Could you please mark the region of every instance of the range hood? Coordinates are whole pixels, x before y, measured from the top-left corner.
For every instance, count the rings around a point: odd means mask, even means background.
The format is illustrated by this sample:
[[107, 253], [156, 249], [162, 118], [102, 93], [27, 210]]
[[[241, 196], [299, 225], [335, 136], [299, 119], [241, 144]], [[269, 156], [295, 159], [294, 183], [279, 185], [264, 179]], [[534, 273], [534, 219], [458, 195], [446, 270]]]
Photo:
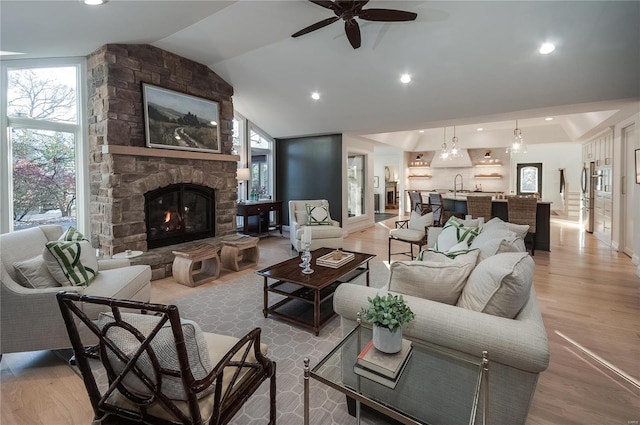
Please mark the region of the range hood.
[[439, 151], [436, 151], [431, 161], [430, 167], [435, 168], [450, 168], [471, 167], [472, 163], [468, 151], [465, 149], [460, 149], [460, 156], [456, 157], [446, 160], [441, 159], [440, 156]]

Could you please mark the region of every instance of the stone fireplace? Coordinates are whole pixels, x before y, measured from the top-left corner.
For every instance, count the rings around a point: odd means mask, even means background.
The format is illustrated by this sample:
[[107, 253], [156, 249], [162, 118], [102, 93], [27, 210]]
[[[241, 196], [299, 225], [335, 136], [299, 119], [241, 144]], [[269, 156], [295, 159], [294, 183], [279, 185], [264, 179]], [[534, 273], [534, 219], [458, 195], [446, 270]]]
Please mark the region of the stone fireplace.
[[[110, 44], [102, 47], [88, 57], [91, 241], [104, 257], [130, 249], [144, 251], [134, 262], [152, 265], [154, 280], [170, 273], [172, 244], [201, 238], [210, 243], [235, 232], [237, 185], [236, 175], [238, 156], [230, 154], [232, 146], [233, 88], [207, 67], [150, 45], [120, 45]], [[142, 97], [142, 82], [219, 102], [221, 154], [148, 148], [146, 146]], [[190, 195], [177, 207], [183, 210], [209, 203], [205, 218], [179, 217], [181, 224], [175, 224], [176, 216], [171, 223], [174, 228], [171, 235], [158, 241], [149, 238], [148, 226], [155, 227], [156, 236], [159, 228], [155, 222], [157, 218], [145, 205], [145, 198], [151, 194], [168, 193], [177, 187], [184, 195], [184, 188], [197, 188], [197, 196]], [[202, 240], [186, 244], [200, 244]], [[168, 244], [167, 248], [156, 248]]]

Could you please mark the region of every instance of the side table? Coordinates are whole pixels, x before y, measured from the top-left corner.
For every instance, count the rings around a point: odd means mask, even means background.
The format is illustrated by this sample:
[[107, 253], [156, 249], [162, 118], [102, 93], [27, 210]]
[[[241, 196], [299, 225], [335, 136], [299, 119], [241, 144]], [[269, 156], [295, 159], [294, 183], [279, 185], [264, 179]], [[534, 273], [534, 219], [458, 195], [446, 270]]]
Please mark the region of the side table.
[[[171, 251], [175, 256], [173, 264], [173, 275], [178, 282], [187, 286], [194, 287], [216, 279], [219, 275], [220, 269], [220, 261], [217, 250], [213, 245], [204, 244], [187, 251]], [[201, 267], [194, 275], [193, 271], [194, 265], [201, 261]]]
[[221, 261], [224, 268], [235, 271], [239, 271], [257, 265], [259, 260], [259, 251], [258, 244], [259, 238], [243, 235], [245, 236], [236, 236], [222, 240]]

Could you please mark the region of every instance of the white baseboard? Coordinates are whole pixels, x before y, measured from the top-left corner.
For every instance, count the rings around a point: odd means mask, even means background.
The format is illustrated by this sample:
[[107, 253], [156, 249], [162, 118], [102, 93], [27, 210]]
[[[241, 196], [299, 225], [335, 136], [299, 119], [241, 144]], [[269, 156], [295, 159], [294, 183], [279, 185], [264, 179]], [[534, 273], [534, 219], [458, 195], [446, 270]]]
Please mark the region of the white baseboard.
[[617, 241], [612, 241], [611, 246], [615, 251], [620, 251], [619, 249], [619, 245]]
[[631, 258], [632, 262], [637, 265], [640, 265], [640, 256], [637, 254], [633, 254]]

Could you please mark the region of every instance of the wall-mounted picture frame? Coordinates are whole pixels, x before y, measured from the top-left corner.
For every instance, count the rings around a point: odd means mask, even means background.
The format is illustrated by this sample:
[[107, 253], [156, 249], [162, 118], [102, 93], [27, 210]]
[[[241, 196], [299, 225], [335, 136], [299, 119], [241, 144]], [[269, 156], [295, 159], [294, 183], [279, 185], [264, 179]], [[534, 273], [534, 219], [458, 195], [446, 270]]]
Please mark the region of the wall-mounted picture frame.
[[146, 144], [149, 147], [217, 153], [221, 152], [219, 116], [219, 106], [218, 102], [143, 83], [143, 105], [145, 122]]
[[636, 149], [635, 152], [635, 168], [636, 180], [636, 184], [640, 184], [640, 149]]
[[373, 182], [373, 187], [375, 188], [379, 188], [379, 176], [374, 176], [373, 179], [374, 179]]

